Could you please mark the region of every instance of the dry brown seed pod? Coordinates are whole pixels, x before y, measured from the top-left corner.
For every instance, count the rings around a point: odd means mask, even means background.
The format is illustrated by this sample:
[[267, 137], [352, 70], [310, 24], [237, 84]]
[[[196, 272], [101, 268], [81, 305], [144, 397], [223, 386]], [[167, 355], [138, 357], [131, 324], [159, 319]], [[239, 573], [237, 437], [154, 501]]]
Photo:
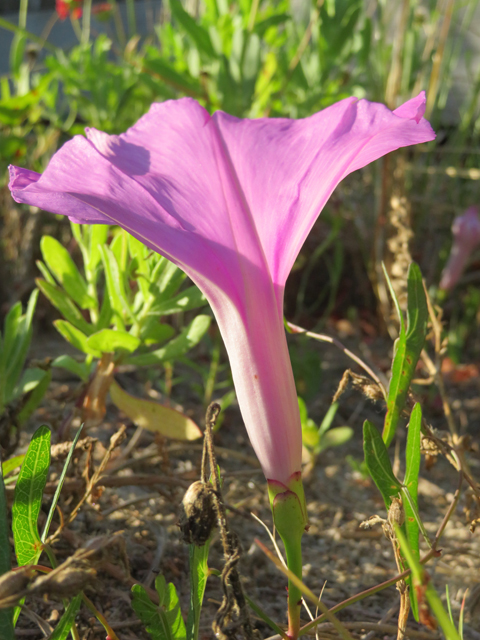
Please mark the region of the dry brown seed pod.
[[393, 498], [388, 513], [388, 522], [392, 525], [402, 526], [405, 520], [405, 513], [403, 505], [401, 499], [397, 498]]
[[189, 544], [194, 544], [200, 547], [204, 545], [209, 538], [216, 523], [217, 516], [214, 503], [213, 488], [209, 485], [200, 481], [195, 481], [188, 489], [182, 501], [183, 512], [180, 519], [179, 526], [181, 530], [184, 541]]

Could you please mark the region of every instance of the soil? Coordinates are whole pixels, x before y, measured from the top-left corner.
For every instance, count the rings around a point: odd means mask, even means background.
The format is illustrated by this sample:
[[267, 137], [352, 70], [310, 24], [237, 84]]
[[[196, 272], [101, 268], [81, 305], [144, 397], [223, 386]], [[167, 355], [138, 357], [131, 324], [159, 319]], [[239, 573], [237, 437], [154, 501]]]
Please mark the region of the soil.
[[[141, 433], [111, 405], [103, 422], [84, 434], [98, 440], [93, 449], [93, 465], [99, 465], [111, 437], [123, 423], [126, 427], [126, 440], [113, 454], [105, 473], [120, 486], [99, 487], [53, 546], [59, 563], [97, 536], [113, 542], [105, 547], [101, 560], [96, 559], [96, 577], [85, 592], [118, 635], [119, 640], [150, 639], [132, 609], [130, 591], [133, 581], [152, 588], [159, 572], [176, 585], [185, 613], [189, 601], [188, 548], [181, 539], [178, 525], [181, 499], [188, 486], [200, 477], [201, 443], [167, 442], [146, 431]], [[343, 448], [323, 451], [305, 482], [310, 528], [304, 539], [304, 581], [329, 607], [395, 576], [396, 570], [391, 544], [385, 537], [380, 526], [365, 531], [358, 526], [372, 515], [387, 516], [381, 497], [370, 478], [361, 472], [362, 448], [361, 424], [366, 417], [381, 427], [383, 409], [362, 397], [357, 391], [349, 390], [342, 397], [335, 423], [353, 426], [354, 436]], [[223, 423], [214, 439], [223, 481], [223, 499], [228, 508], [229, 527], [238, 537], [242, 550], [240, 569], [245, 591], [279, 625], [286, 624], [286, 579], [261, 550], [255, 539], [272, 548], [271, 540], [260, 520], [271, 530], [272, 522], [264, 479], [247, 438], [237, 406], [228, 409]], [[464, 638], [480, 640], [479, 530], [470, 533], [464, 512], [466, 504], [465, 490], [443, 536], [441, 557], [428, 563], [428, 574], [443, 599], [447, 584], [454, 616], [457, 620], [462, 600], [468, 589]], [[399, 597], [394, 585], [352, 605], [338, 614], [355, 638], [395, 638]], [[423, 465], [419, 490], [420, 511], [428, 533], [433, 538], [453, 498], [459, 476], [449, 462], [441, 457], [428, 472]], [[22, 438], [17, 453], [25, 450], [33, 429], [43, 422], [52, 426], [55, 441], [64, 417], [71, 408], [78, 383], [58, 372], [47, 398]], [[331, 345], [313, 343], [312, 349], [318, 353], [322, 373], [318, 380], [319, 396], [309, 407], [310, 417], [320, 422], [345, 369], [352, 363]], [[64, 610], [60, 600], [31, 597], [27, 602], [28, 614], [20, 616], [16, 631], [17, 637], [38, 640], [45, 637], [34, 618], [38, 616], [53, 628]], [[449, 389], [455, 395], [454, 412], [466, 432], [475, 437], [479, 428], [478, 379], [470, 378]], [[59, 505], [66, 517], [82, 495], [86, 454], [82, 455], [72, 463]], [[214, 638], [211, 625], [222, 598], [220, 579], [213, 576], [208, 579], [202, 621], [201, 638]], [[104, 640], [107, 634], [85, 605], [76, 618], [81, 640]], [[363, 345], [364, 357], [381, 371], [388, 368], [391, 345], [383, 340]], [[203, 410], [186, 380], [173, 389], [173, 398], [186, 398], [182, 408], [201, 424]], [[145, 375], [128, 371], [119, 373], [117, 380], [133, 394], [145, 395]], [[65, 346], [52, 336], [36, 342], [34, 357], [50, 356]], [[434, 416], [433, 425], [441, 430], [446, 427], [437, 408], [438, 399], [424, 390], [424, 410]], [[211, 544], [209, 566], [221, 571], [224, 562], [218, 533]], [[436, 638], [436, 633], [410, 619], [408, 636], [414, 638]], [[468, 455], [473, 476], [480, 475], [480, 456], [477, 448]], [[266, 624], [254, 618], [261, 639], [274, 635]], [[319, 637], [331, 638], [337, 634], [328, 623], [318, 629]], [[402, 428], [397, 445], [398, 460], [403, 460], [405, 432]], [[52, 462], [50, 482], [58, 478], [62, 462]], [[41, 517], [46, 518], [52, 494], [45, 495]], [[310, 615], [304, 610], [301, 618], [307, 623]], [[129, 444], [132, 437], [139, 438], [134, 447]]]

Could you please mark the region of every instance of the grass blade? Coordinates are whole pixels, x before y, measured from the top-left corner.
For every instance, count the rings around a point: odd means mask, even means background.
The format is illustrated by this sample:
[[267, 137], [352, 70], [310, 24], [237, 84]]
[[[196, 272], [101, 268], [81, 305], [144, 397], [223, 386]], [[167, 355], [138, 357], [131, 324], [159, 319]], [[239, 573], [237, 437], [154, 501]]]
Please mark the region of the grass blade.
[[82, 595], [81, 593], [72, 598], [67, 608], [61, 618], [49, 640], [66, 640], [75, 620], [75, 618], [80, 608], [82, 601]]
[[78, 430], [74, 438], [60, 476], [47, 519], [41, 538], [42, 543], [45, 543], [60, 495], [68, 468], [70, 462], [84, 425], [82, 424]]

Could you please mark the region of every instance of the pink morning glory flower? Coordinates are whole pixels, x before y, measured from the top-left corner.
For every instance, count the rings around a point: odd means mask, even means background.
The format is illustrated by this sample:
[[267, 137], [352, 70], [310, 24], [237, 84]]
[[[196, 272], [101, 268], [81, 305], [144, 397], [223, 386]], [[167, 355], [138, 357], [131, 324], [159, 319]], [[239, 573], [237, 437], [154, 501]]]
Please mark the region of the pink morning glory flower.
[[452, 225], [453, 242], [449, 259], [442, 273], [440, 284], [440, 289], [448, 290], [454, 287], [462, 275], [474, 250], [480, 245], [480, 220], [479, 209], [475, 206], [471, 206], [460, 216], [456, 217]]
[[297, 400], [283, 323], [284, 284], [303, 242], [334, 188], [345, 176], [397, 148], [428, 141], [436, 137], [424, 117], [425, 97], [421, 94], [392, 112], [383, 105], [353, 98], [346, 99], [310, 117], [301, 120], [273, 119], [241, 120], [220, 111], [212, 115], [190, 98], [156, 104], [127, 132], [116, 137], [88, 128], [85, 136], [76, 136], [55, 154], [43, 174], [11, 166], [10, 187], [14, 200], [67, 216], [74, 222], [117, 224], [182, 268], [205, 294], [216, 317], [228, 353], [240, 409], [253, 446], [267, 479], [287, 484], [290, 477], [301, 469], [301, 427]]

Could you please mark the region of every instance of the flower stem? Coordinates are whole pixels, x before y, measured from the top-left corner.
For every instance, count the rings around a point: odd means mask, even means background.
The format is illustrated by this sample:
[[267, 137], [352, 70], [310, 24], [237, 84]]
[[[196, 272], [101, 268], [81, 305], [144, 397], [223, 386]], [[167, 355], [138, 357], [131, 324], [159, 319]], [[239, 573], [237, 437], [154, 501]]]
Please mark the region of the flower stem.
[[[288, 628], [287, 635], [294, 640], [298, 638], [300, 627], [300, 620], [301, 602], [302, 596], [301, 592], [295, 584], [289, 578], [288, 585]], [[302, 561], [301, 536], [292, 536], [291, 540], [283, 540], [286, 552], [288, 568], [300, 579], [302, 579]]]
[[[275, 526], [284, 544], [287, 558], [287, 564], [290, 571], [301, 581], [302, 575], [302, 561], [301, 542], [304, 530], [307, 525], [306, 505], [300, 471], [292, 475], [286, 484], [273, 480], [268, 481], [269, 495]], [[300, 617], [302, 594], [297, 585], [289, 578], [288, 585], [288, 630], [287, 635], [293, 640], [298, 638], [300, 627]]]

